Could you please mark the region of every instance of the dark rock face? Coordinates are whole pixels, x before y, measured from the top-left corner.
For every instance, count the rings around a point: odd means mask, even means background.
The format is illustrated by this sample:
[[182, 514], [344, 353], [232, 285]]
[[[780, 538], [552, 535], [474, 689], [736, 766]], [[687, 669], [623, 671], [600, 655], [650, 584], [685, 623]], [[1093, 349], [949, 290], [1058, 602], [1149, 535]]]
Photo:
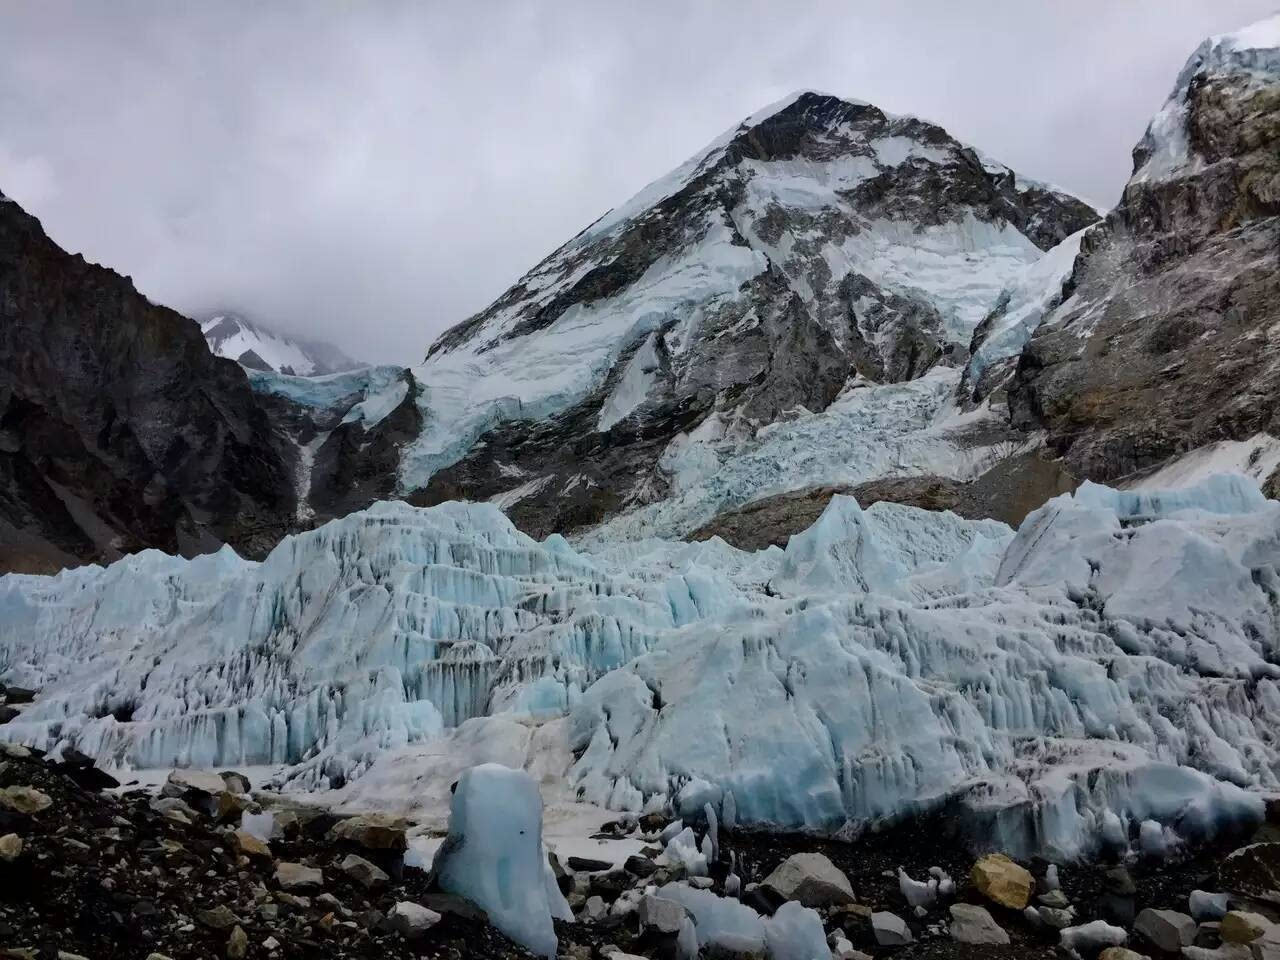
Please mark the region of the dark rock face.
[[62, 251], [16, 203], [0, 198], [0, 485], [0, 570], [51, 570], [88, 561], [106, 561], [149, 546], [192, 555], [228, 542], [252, 556], [264, 553], [285, 532], [295, 511], [289, 463], [238, 365], [211, 355], [195, 323], [145, 299], [127, 278]]
[[[984, 311], [955, 292], [973, 279], [975, 268], [946, 260], [963, 248], [992, 276], [1016, 267], [1010, 246], [1025, 260], [1098, 218], [1095, 210], [1073, 198], [1020, 180], [1008, 169], [982, 159], [941, 128], [914, 118], [889, 116], [873, 106], [807, 92], [759, 121], [746, 123], [692, 162], [648, 206], [631, 204], [587, 229], [541, 263], [485, 311], [440, 336], [416, 373], [430, 396], [437, 368], [456, 356], [474, 356], [477, 367], [516, 344], [558, 334], [585, 310], [627, 312], [645, 290], [688, 275], [684, 258], [706, 269], [733, 257], [756, 257], [757, 271], [734, 289], [698, 288], [673, 307], [653, 306], [655, 323], [623, 332], [615, 355], [589, 390], [551, 415], [521, 417], [522, 399], [499, 411], [459, 457], [434, 469], [424, 483], [406, 482], [411, 502], [496, 498], [523, 530], [538, 536], [582, 527], [667, 495], [669, 481], [658, 462], [671, 441], [716, 413], [763, 426], [796, 409], [823, 411], [854, 376], [881, 383], [915, 379], [937, 365], [963, 363], [969, 333]], [[930, 267], [917, 270], [912, 259], [923, 249]], [[608, 415], [623, 395], [628, 399], [618, 416]]]
[[[1049, 447], [1079, 476], [1109, 482], [1152, 469], [1169, 458], [1206, 444], [1280, 432], [1280, 145], [1280, 63], [1261, 70], [1249, 55], [1225, 53], [1207, 43], [1190, 61], [1163, 116], [1178, 118], [1186, 142], [1181, 151], [1155, 123], [1135, 152], [1135, 174], [1116, 209], [1085, 240], [1062, 304], [1050, 315], [1023, 352], [1008, 392], [1013, 425], [1047, 431]], [[1280, 479], [1273, 475], [1267, 484], [1272, 497], [1280, 488]]]
[[401, 447], [421, 430], [422, 418], [415, 400], [419, 388], [411, 371], [399, 368], [395, 378], [405, 386], [404, 398], [384, 417], [370, 427], [360, 418], [346, 419], [350, 410], [369, 396], [368, 382], [353, 373], [348, 392], [339, 392], [323, 404], [304, 403], [272, 389], [270, 376], [254, 380], [256, 397], [279, 432], [292, 441], [298, 451], [297, 488], [303, 498], [297, 523], [306, 527], [368, 507], [374, 501], [397, 497], [396, 477]]

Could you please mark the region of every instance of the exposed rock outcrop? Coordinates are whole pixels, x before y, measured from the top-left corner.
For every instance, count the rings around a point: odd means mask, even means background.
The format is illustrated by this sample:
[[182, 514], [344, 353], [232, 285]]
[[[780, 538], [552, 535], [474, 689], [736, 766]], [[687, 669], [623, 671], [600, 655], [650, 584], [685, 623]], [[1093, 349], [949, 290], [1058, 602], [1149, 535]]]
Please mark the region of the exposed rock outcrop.
[[124, 277], [60, 249], [31, 216], [0, 195], [0, 483], [0, 570], [51, 570], [88, 561], [107, 561], [148, 546], [191, 556], [229, 542], [249, 555], [261, 555], [287, 531], [295, 510], [289, 462], [238, 364], [212, 356], [195, 324], [171, 310], [151, 303]]

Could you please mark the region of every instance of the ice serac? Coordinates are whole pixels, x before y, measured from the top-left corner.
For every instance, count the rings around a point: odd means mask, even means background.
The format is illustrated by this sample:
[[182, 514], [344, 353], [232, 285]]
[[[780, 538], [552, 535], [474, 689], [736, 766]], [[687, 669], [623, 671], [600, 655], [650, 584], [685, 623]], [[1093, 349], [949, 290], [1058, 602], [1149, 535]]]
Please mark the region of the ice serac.
[[465, 767], [488, 760], [526, 769], [556, 794], [630, 811], [662, 809], [749, 825], [848, 833], [915, 812], [946, 807], [976, 846], [1070, 858], [1137, 841], [1148, 820], [1170, 838], [1196, 838], [1262, 817], [1261, 792], [1280, 789], [1273, 730], [1279, 718], [1280, 507], [1243, 476], [1224, 476], [1173, 491], [1118, 491], [1090, 483], [1031, 514], [1019, 529], [896, 504], [834, 499], [813, 527], [780, 548], [745, 553], [719, 541], [630, 540], [573, 547], [558, 535], [539, 543], [519, 531], [494, 505], [384, 503], [284, 541], [261, 563], [225, 551], [189, 561], [152, 552], [51, 577], [11, 575], [0, 580], [0, 679], [42, 691], [0, 735], [44, 748], [72, 744], [101, 761], [139, 767], [281, 765], [289, 789], [340, 788], [339, 803], [430, 813]]
[[542, 802], [537, 783], [528, 773], [494, 764], [482, 764], [466, 770], [459, 779], [453, 798], [448, 838], [434, 858], [433, 873], [442, 890], [462, 896], [481, 907], [498, 929], [539, 956], [555, 958], [558, 941], [553, 925], [545, 873], [548, 869], [542, 844]]
[[90, 561], [106, 562], [148, 546], [191, 555], [228, 543], [259, 557], [290, 528], [296, 511], [288, 455], [252, 394], [242, 367], [212, 355], [194, 322], [147, 300], [126, 277], [60, 249], [18, 204], [4, 200], [0, 210], [0, 570], [54, 570]]
[[1072, 274], [1022, 353], [1007, 393], [1014, 425], [1047, 432], [1048, 445], [1076, 476], [1104, 482], [1138, 483], [1155, 470], [1164, 473], [1158, 482], [1184, 470], [1179, 461], [1217, 458], [1233, 446], [1241, 448], [1240, 468], [1256, 474], [1273, 496], [1280, 485], [1272, 449], [1280, 427], [1280, 16], [1234, 33], [1208, 39], [1194, 52], [1134, 152], [1134, 172], [1117, 207], [1082, 239]]
[[[753, 441], [773, 424], [811, 417], [830, 408], [850, 385], [911, 382], [942, 365], [958, 376], [974, 328], [989, 314], [1003, 286], [1043, 252], [1096, 219], [1092, 208], [1049, 187], [1023, 179], [921, 119], [889, 115], [870, 105], [805, 91], [764, 110], [719, 137], [689, 161], [580, 233], [534, 268], [490, 307], [440, 337], [414, 372], [423, 429], [402, 451], [398, 493], [422, 505], [465, 495], [499, 501], [522, 528], [537, 534], [571, 531], [679, 494], [680, 450], [695, 438]], [[758, 478], [730, 497], [730, 507], [761, 493]], [[864, 469], [874, 477], [893, 464]]]

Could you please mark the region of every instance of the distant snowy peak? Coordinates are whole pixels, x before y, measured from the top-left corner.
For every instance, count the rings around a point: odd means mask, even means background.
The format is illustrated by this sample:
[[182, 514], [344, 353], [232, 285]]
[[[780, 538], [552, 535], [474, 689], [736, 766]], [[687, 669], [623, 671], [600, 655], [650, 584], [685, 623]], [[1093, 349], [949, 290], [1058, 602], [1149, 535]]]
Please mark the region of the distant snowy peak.
[[364, 365], [346, 355], [337, 347], [327, 342], [288, 337], [235, 313], [217, 313], [200, 322], [201, 330], [213, 353], [236, 361], [251, 369], [301, 376], [318, 376], [351, 370]]

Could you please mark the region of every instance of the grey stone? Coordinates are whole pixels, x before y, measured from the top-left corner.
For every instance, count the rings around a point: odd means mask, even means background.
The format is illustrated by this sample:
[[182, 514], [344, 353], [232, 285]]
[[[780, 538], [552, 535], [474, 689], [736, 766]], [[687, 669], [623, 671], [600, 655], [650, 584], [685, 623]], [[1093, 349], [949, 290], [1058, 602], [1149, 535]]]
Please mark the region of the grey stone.
[[1195, 922], [1189, 915], [1175, 911], [1147, 908], [1139, 913], [1134, 923], [1134, 931], [1161, 950], [1171, 953], [1176, 953], [1183, 947], [1192, 945], [1195, 939], [1197, 927]]
[[324, 882], [322, 869], [309, 867], [302, 864], [282, 861], [276, 864], [275, 878], [278, 885], [283, 889], [288, 891], [314, 889], [319, 888]]
[[652, 895], [646, 895], [641, 899], [638, 911], [639, 924], [642, 930], [650, 930], [663, 935], [675, 936], [679, 931], [687, 915], [686, 907], [674, 901]]
[[905, 921], [891, 912], [881, 911], [872, 913], [871, 919], [872, 931], [876, 941], [881, 946], [899, 946], [911, 943], [914, 939]]
[[387, 915], [386, 922], [391, 929], [408, 939], [416, 939], [424, 934], [441, 920], [441, 915], [416, 903], [401, 900], [395, 904]]
[[798, 853], [789, 857], [766, 877], [761, 885], [785, 900], [795, 900], [808, 907], [829, 907], [856, 902], [848, 878], [826, 857], [818, 853]]
[[965, 944], [1008, 944], [1011, 938], [984, 907], [963, 903], [957, 903], [950, 906], [949, 911], [952, 919], [949, 930], [952, 939]]

